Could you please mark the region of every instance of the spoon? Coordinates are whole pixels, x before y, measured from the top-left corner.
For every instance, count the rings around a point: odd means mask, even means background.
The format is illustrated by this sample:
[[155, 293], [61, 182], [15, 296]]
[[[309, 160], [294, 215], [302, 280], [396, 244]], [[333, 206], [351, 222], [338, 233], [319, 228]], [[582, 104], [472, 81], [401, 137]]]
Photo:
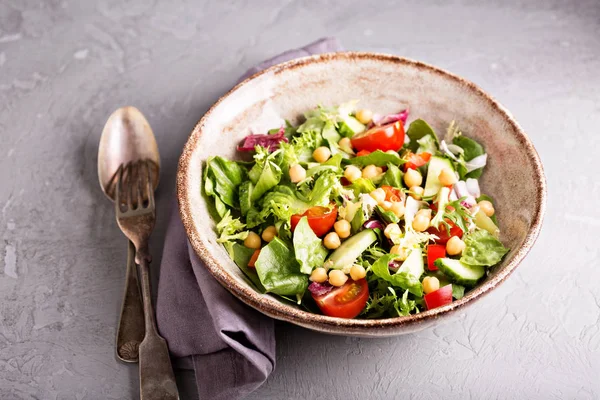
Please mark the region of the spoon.
[[[114, 202], [118, 170], [120, 166], [142, 160], [150, 160], [153, 187], [154, 191], [158, 185], [160, 168], [160, 158], [156, 141], [151, 127], [141, 112], [135, 107], [128, 106], [119, 108], [110, 116], [105, 125], [100, 139], [98, 157], [98, 176], [102, 190], [109, 199]], [[145, 327], [143, 305], [140, 292], [135, 257], [135, 246], [128, 240], [128, 250], [125, 285], [116, 339], [116, 355], [122, 362], [138, 362], [138, 348], [145, 335]]]

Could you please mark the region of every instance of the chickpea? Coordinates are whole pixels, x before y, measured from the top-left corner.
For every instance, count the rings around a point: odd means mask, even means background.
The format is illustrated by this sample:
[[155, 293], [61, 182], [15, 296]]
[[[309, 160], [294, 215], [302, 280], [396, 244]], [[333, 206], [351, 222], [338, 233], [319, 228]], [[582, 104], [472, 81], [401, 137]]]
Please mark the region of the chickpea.
[[423, 279], [422, 283], [423, 287], [423, 291], [427, 294], [437, 291], [440, 287], [440, 283], [437, 277], [428, 276]]
[[386, 194], [384, 189], [380, 188], [379, 188], [377, 189], [376, 189], [370, 193], [370, 195], [380, 206], [385, 200]]
[[404, 176], [404, 181], [406, 185], [410, 188], [414, 186], [420, 186], [423, 180], [423, 178], [419, 171], [411, 168], [406, 171], [406, 172]]
[[460, 239], [460, 238], [456, 236], [452, 236], [448, 241], [446, 245], [446, 250], [448, 254], [453, 256], [456, 255], [460, 255], [466, 247], [465, 242]]
[[355, 281], [365, 278], [366, 274], [366, 271], [364, 267], [360, 265], [354, 264], [350, 270], [350, 277]]
[[406, 250], [398, 245], [394, 245], [390, 250], [390, 253], [393, 254], [397, 255], [399, 260], [404, 261], [408, 256]]
[[339, 147], [343, 149], [351, 149], [351, 142], [349, 138], [345, 137], [341, 139], [340, 139], [338, 143]]
[[293, 183], [297, 183], [302, 181], [307, 178], [306, 177], [306, 171], [302, 166], [298, 164], [295, 164], [290, 167], [289, 171], [290, 179]]
[[338, 248], [341, 244], [340, 238], [337, 233], [333, 232], [331, 232], [327, 234], [323, 240], [325, 247], [332, 250]]
[[382, 167], [376, 167], [377, 176], [378, 175], [379, 175], [383, 174], [383, 170]]
[[377, 167], [374, 165], [368, 165], [363, 168], [362, 173], [362, 177], [366, 179], [374, 179], [378, 174], [379, 176]]
[[431, 219], [432, 215], [432, 210], [430, 209], [421, 209], [417, 211], [416, 216], [421, 215], [425, 216], [426, 218]]
[[390, 223], [392, 224], [388, 224], [384, 230], [384, 235], [388, 238], [389, 238], [393, 235], [396, 235], [401, 234], [401, 230], [398, 224], [396, 223]]
[[373, 113], [371, 110], [367, 109], [361, 109], [356, 112], [355, 117], [363, 124], [368, 124], [372, 119]]
[[399, 155], [397, 151], [391, 150], [386, 151], [387, 154], [390, 154], [395, 155], [399, 157]]
[[349, 237], [351, 232], [351, 223], [346, 220], [340, 220], [334, 223], [334, 229], [338, 236], [343, 239]]
[[486, 216], [490, 217], [494, 215], [495, 214], [495, 210], [492, 203], [491, 202], [486, 200], [483, 200], [478, 203], [481, 211], [483, 211]]
[[403, 216], [405, 212], [405, 207], [403, 203], [401, 202], [393, 202], [391, 207], [390, 210], [391, 211], [399, 218]]
[[383, 201], [381, 205], [382, 208], [386, 211], [390, 211], [392, 207], [393, 203], [390, 201]]
[[416, 230], [414, 231], [423, 232], [428, 228], [430, 223], [430, 219], [423, 215], [416, 215], [412, 223], [412, 227]]
[[418, 186], [414, 186], [409, 189], [412, 193], [411, 194], [411, 198], [412, 196], [415, 200], [419, 200], [422, 198], [424, 191], [424, 190], [422, 187]]
[[438, 177], [438, 178], [440, 182], [443, 186], [447, 186], [455, 184], [457, 182], [457, 178], [454, 172], [454, 171], [449, 168], [444, 168], [440, 173]]
[[329, 283], [332, 285], [337, 287], [342, 286], [347, 282], [348, 276], [345, 274], [340, 270], [334, 269], [329, 272]]
[[313, 154], [313, 158], [319, 163], [323, 163], [327, 161], [330, 157], [331, 156], [331, 152], [329, 148], [324, 146], [321, 146], [314, 150]]
[[248, 248], [255, 249], [259, 249], [261, 246], [261, 239], [259, 235], [257, 233], [253, 232], [249, 232], [248, 236], [247, 237], [244, 241], [244, 246]]
[[273, 239], [277, 234], [277, 230], [275, 226], [269, 226], [263, 231], [261, 236], [264, 241], [267, 242], [271, 242]]
[[328, 277], [327, 270], [324, 268], [320, 267], [313, 270], [309, 278], [310, 281], [320, 283], [327, 281]]
[[358, 179], [362, 176], [362, 174], [361, 170], [357, 167], [353, 165], [350, 165], [345, 168], [344, 172], [344, 176], [348, 181], [353, 182]]

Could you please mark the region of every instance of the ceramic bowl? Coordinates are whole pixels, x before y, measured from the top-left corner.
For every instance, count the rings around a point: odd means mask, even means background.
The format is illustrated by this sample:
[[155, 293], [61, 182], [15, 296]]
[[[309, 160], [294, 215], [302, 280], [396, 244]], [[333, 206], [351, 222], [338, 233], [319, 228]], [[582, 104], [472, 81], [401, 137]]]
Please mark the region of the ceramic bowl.
[[[257, 74], [241, 83], [224, 96], [205, 114], [192, 131], [179, 162], [177, 185], [180, 214], [190, 241], [196, 253], [216, 279], [241, 301], [269, 316], [315, 330], [335, 334], [370, 337], [398, 335], [422, 329], [454, 315], [491, 291], [506, 279], [522, 261], [533, 245], [540, 230], [546, 204], [546, 183], [540, 159], [529, 138], [507, 110], [473, 83], [438, 68], [419, 62], [390, 55], [356, 52], [340, 52], [307, 57], [277, 65]], [[360, 106], [381, 113], [394, 113], [410, 107], [410, 120], [420, 118], [430, 123], [439, 135], [443, 135], [450, 121], [457, 120], [464, 133], [482, 143], [488, 154], [488, 164], [480, 182], [483, 192], [494, 198], [501, 231], [501, 240], [511, 251], [483, 282], [461, 299], [445, 306], [406, 317], [369, 320], [335, 318], [311, 313], [280, 301], [273, 296], [256, 292], [216, 239], [215, 226], [201, 188], [204, 160], [213, 155], [237, 158], [236, 146], [251, 130], [255, 133], [278, 126], [280, 117], [298, 123], [304, 112], [318, 105], [336, 105], [354, 99], [360, 100]]]

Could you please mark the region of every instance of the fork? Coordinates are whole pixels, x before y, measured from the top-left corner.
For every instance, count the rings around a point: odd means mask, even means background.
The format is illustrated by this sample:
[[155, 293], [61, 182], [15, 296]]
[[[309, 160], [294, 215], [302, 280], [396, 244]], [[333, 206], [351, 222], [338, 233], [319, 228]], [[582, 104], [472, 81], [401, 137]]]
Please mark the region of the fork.
[[145, 336], [139, 347], [140, 398], [144, 400], [173, 399], [179, 399], [176, 383], [169, 355], [167, 343], [160, 335], [157, 330], [151, 296], [149, 264], [151, 260], [148, 244], [148, 240], [156, 222], [154, 195], [150, 170], [147, 159], [131, 164], [121, 165], [118, 172], [118, 179], [116, 187], [115, 204], [118, 225], [127, 238], [135, 245], [136, 251], [135, 260], [140, 270], [142, 295], [145, 323]]

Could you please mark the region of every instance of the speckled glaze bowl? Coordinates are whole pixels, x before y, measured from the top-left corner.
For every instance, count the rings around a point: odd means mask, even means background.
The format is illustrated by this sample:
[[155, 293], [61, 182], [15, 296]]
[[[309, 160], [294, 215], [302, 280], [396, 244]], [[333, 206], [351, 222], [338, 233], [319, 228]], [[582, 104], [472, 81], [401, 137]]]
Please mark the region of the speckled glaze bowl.
[[[180, 159], [177, 180], [177, 187], [180, 212], [189, 239], [197, 254], [215, 278], [241, 301], [269, 316], [315, 330], [335, 334], [370, 337], [389, 336], [413, 332], [435, 324], [454, 315], [491, 291], [511, 274], [533, 246], [541, 227], [546, 201], [546, 185], [542, 165], [533, 145], [509, 112], [473, 83], [435, 67], [395, 56], [370, 53], [342, 52], [307, 57], [277, 65], [257, 74], [241, 83], [224, 96], [206, 113], [193, 130]], [[319, 104], [336, 105], [353, 99], [360, 99], [360, 106], [380, 113], [392, 113], [410, 107], [410, 119], [422, 118], [431, 124], [439, 135], [443, 135], [450, 121], [457, 120], [463, 132], [483, 144], [488, 154], [488, 165], [480, 182], [482, 191], [495, 199], [503, 243], [511, 249], [505, 258], [481, 284], [461, 299], [445, 306], [411, 316], [377, 320], [343, 319], [314, 314], [281, 302], [274, 296], [261, 294], [255, 291], [221, 245], [216, 242], [215, 224], [210, 215], [207, 201], [201, 192], [203, 163], [210, 156], [215, 154], [236, 159], [236, 144], [251, 131], [260, 132], [278, 126], [278, 117], [299, 123], [303, 113]]]

